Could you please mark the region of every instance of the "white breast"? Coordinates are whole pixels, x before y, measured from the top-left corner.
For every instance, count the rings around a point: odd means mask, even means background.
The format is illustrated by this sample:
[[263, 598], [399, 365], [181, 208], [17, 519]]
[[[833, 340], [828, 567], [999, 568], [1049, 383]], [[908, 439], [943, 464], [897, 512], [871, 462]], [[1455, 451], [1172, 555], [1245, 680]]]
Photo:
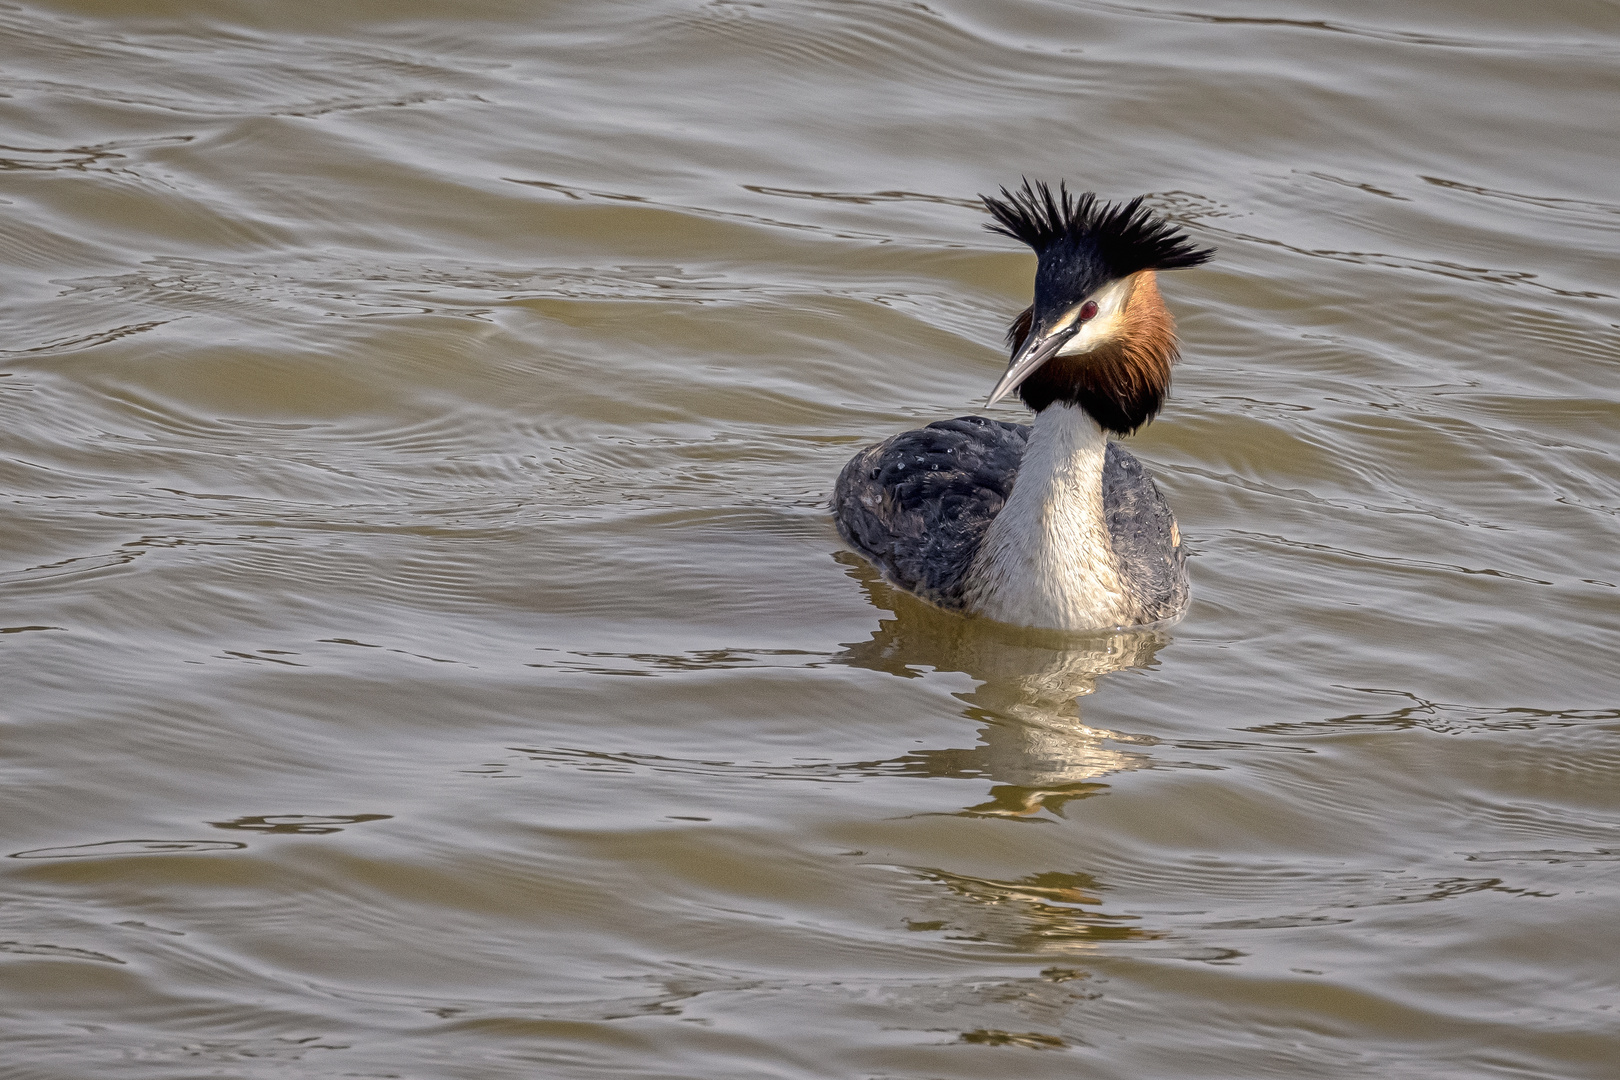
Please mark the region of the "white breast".
[[1102, 493], [1102, 479], [1107, 443], [1106, 434], [1080, 407], [1055, 403], [1038, 414], [1010, 496], [988, 530], [968, 574], [965, 596], [967, 610], [1010, 624], [1066, 630], [1108, 629], [1133, 621], [1135, 605], [1123, 586], [1108, 532]]

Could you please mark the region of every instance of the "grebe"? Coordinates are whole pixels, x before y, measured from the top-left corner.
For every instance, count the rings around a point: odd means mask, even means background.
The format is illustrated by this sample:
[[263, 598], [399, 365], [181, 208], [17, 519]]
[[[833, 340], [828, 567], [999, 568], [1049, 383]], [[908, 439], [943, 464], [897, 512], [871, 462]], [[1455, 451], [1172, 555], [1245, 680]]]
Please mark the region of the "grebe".
[[1178, 352], [1173, 323], [1156, 286], [1155, 271], [1200, 265], [1214, 254], [1141, 206], [1141, 197], [1117, 205], [1026, 180], [1018, 191], [980, 197], [995, 221], [985, 227], [1028, 244], [1038, 256], [1032, 305], [1016, 317], [1007, 335], [1012, 358], [986, 406], [1015, 391], [1036, 414], [1032, 427], [970, 415], [905, 432], [860, 451], [841, 471], [831, 503], [840, 534], [894, 584], [937, 605], [1024, 626], [1079, 632], [1168, 622], [1180, 617], [1188, 604], [1186, 557], [1173, 514], [1142, 465], [1107, 435], [1129, 435], [1151, 420], [1161, 407]]

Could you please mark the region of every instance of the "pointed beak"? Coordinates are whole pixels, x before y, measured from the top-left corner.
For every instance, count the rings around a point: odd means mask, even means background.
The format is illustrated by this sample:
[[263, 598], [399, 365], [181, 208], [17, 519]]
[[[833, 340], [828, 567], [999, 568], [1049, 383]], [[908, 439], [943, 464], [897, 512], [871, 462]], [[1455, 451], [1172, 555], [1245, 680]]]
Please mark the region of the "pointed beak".
[[992, 391], [986, 403], [987, 407], [995, 404], [1013, 391], [1056, 353], [1077, 331], [1078, 327], [1072, 323], [1040, 334], [1031, 333], [1010, 363], [1008, 369]]

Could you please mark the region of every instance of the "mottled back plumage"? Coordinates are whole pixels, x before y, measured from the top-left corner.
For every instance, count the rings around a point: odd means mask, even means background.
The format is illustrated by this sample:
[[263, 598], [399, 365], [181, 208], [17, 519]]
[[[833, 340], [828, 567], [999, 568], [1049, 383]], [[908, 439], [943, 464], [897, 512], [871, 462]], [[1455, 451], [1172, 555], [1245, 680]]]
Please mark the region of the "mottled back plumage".
[[[891, 583], [947, 609], [961, 609], [968, 572], [990, 525], [1010, 495], [1031, 430], [1030, 426], [972, 416], [932, 423], [868, 447], [851, 459], [840, 473], [831, 502], [838, 528], [845, 540], [867, 557]], [[1171, 511], [1141, 463], [1117, 443], [1109, 443], [1103, 475], [1103, 498], [1109, 534], [1124, 579], [1147, 623], [1177, 618], [1187, 603], [1185, 559]]]
[[1103, 495], [1110, 539], [1129, 586], [1147, 622], [1160, 622], [1180, 617], [1189, 600], [1185, 553], [1172, 512], [1142, 463], [1117, 443], [1109, 442], [1103, 477]]
[[863, 450], [848, 462], [838, 477], [831, 503], [841, 535], [876, 565], [889, 581], [945, 608], [961, 608], [964, 579], [990, 522], [1005, 504], [1030, 431], [1027, 426], [972, 416], [932, 423], [925, 428], [907, 431]]

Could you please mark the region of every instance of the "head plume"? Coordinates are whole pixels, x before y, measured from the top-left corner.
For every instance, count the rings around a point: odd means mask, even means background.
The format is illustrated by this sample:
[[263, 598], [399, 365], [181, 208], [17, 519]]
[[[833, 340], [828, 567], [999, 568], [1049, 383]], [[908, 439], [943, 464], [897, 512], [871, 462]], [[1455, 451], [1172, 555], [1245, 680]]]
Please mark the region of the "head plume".
[[1143, 206], [1142, 196], [1123, 203], [1100, 202], [1092, 191], [1073, 195], [1061, 181], [1055, 194], [1048, 184], [1026, 180], [1015, 192], [1002, 187], [1001, 198], [980, 196], [995, 222], [985, 224], [987, 229], [1016, 239], [1030, 246], [1038, 256], [1091, 256], [1104, 265], [1111, 277], [1120, 278], [1144, 270], [1169, 270], [1199, 265], [1213, 256], [1213, 249], [1198, 247], [1183, 231]]
[[1009, 335], [1014, 355], [991, 400], [1014, 390], [1037, 413], [1056, 402], [1081, 406], [1106, 429], [1126, 435], [1150, 421], [1163, 403], [1177, 351], [1173, 320], [1159, 295], [1154, 272], [1200, 265], [1215, 253], [1198, 245], [1180, 229], [1144, 208], [1140, 197], [1121, 203], [1100, 203], [1094, 193], [1071, 194], [1061, 182], [1057, 189], [1025, 179], [1018, 190], [1001, 189], [1001, 197], [981, 197], [994, 220], [985, 227], [1028, 244], [1037, 254], [1033, 304], [1016, 319]]

